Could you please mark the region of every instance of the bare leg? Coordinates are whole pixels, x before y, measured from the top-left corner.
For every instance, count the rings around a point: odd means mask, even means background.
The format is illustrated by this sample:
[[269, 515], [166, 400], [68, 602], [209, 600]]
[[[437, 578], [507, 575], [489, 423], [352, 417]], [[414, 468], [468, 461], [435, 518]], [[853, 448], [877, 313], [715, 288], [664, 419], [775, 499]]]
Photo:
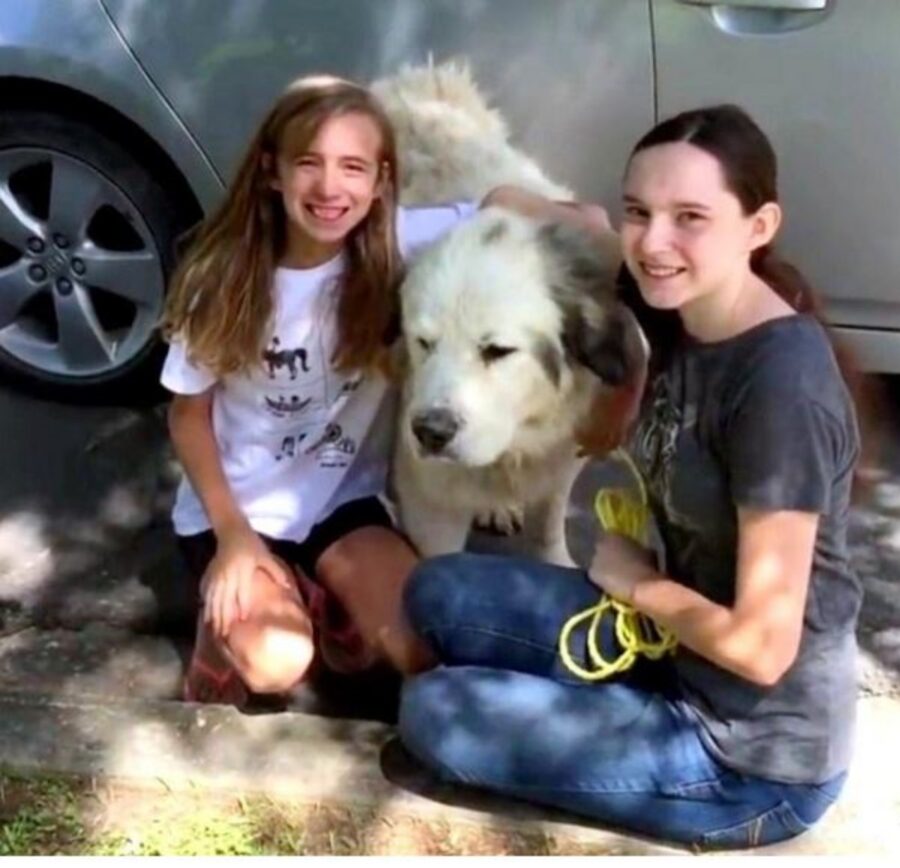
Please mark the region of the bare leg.
[[402, 673], [409, 674], [431, 668], [436, 662], [429, 648], [412, 630], [403, 612], [403, 592], [410, 574], [418, 561], [415, 552], [399, 534], [384, 527], [371, 526], [357, 529], [329, 546], [320, 557], [316, 565], [317, 577], [339, 600], [356, 626], [364, 642]]

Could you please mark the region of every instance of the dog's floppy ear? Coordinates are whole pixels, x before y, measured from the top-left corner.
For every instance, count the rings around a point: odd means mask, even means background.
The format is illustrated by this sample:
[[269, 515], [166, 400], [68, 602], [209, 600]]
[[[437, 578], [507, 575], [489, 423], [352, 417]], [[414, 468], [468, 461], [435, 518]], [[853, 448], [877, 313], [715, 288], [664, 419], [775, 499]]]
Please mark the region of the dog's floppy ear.
[[589, 304], [574, 306], [565, 312], [563, 343], [565, 348], [577, 362], [593, 371], [605, 383], [611, 386], [621, 386], [639, 377], [647, 362], [636, 320], [622, 305], [614, 303], [611, 308], [601, 311]]
[[563, 322], [562, 343], [566, 351], [575, 361], [591, 370], [608, 385], [617, 386], [643, 379], [648, 357], [647, 343], [633, 314], [617, 300], [616, 282], [621, 260], [617, 238], [611, 232], [608, 238], [600, 239], [565, 225], [554, 223], [542, 226], [538, 231], [539, 242], [544, 248], [549, 272], [548, 276], [556, 302], [561, 308]]

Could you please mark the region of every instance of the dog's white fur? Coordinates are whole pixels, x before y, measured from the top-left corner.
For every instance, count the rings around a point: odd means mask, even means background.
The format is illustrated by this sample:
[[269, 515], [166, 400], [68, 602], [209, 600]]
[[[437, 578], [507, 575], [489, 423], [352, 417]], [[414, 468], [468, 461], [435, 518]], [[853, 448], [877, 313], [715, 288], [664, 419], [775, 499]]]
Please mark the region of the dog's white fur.
[[456, 63], [445, 63], [437, 66], [409, 67], [372, 85], [372, 90], [386, 109], [394, 128], [401, 165], [401, 203], [417, 205], [481, 199], [493, 188], [502, 184], [512, 184], [556, 200], [571, 200], [574, 196], [570, 189], [547, 178], [535, 162], [510, 144], [507, 126], [499, 112], [489, 106], [477, 87], [467, 66]]
[[[394, 465], [394, 480], [403, 526], [421, 552], [429, 556], [463, 549], [474, 516], [525, 510], [522, 541], [530, 553], [557, 563], [571, 564], [565, 542], [564, 521], [569, 492], [580, 465], [575, 454], [574, 434], [587, 415], [600, 380], [575, 360], [563, 339], [569, 316], [585, 317], [586, 326], [603, 327], [607, 310], [572, 285], [573, 258], [603, 258], [586, 242], [503, 209], [487, 208], [449, 234], [413, 263], [402, 289], [402, 328], [408, 363]], [[502, 118], [487, 106], [465, 67], [447, 65], [404, 71], [373, 86], [397, 129], [405, 202], [429, 203], [482, 197], [494, 187], [510, 183], [558, 200], [571, 198], [570, 191], [546, 178], [534, 162], [510, 146]], [[430, 452], [415, 429], [447, 433], [446, 425], [457, 429], [444, 447]], [[609, 262], [609, 284], [618, 263]], [[588, 262], [600, 274], [604, 263]]]

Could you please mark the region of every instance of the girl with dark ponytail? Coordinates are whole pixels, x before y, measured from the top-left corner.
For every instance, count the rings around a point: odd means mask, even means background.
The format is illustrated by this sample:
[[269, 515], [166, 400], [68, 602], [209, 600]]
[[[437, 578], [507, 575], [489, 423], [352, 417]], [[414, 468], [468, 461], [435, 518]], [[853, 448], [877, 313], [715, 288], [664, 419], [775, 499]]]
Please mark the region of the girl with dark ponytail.
[[[445, 666], [406, 683], [400, 717], [401, 733], [409, 749], [447, 778], [567, 809], [639, 833], [705, 848], [756, 846], [791, 838], [813, 825], [839, 795], [850, 763], [856, 693], [854, 632], [862, 591], [849, 562], [846, 529], [859, 440], [853, 400], [809, 287], [796, 270], [779, 260], [771, 248], [781, 223], [775, 154], [767, 138], [747, 114], [733, 105], [685, 112], [658, 125], [637, 144], [625, 171], [621, 239], [627, 277], [623, 291], [644, 325], [653, 353], [645, 398], [629, 448], [646, 486], [662, 547], [653, 553], [616, 534], [601, 535], [588, 571], [466, 553], [419, 565], [407, 588], [407, 609], [414, 628], [429, 640]], [[597, 604], [599, 590], [627, 603], [677, 636], [673, 658], [643, 664], [620, 680], [576, 685], [554, 652], [561, 626], [573, 615]], [[616, 641], [611, 628], [600, 644], [609, 660]]]

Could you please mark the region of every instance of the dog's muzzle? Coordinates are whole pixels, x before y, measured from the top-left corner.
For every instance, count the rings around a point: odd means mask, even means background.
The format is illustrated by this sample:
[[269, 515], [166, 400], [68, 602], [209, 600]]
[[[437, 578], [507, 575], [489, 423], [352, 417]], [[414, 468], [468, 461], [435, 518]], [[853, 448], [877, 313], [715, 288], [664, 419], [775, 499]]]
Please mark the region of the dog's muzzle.
[[426, 453], [436, 455], [441, 453], [454, 437], [460, 428], [460, 421], [457, 415], [448, 409], [440, 408], [417, 413], [411, 420], [411, 428], [414, 435]]

